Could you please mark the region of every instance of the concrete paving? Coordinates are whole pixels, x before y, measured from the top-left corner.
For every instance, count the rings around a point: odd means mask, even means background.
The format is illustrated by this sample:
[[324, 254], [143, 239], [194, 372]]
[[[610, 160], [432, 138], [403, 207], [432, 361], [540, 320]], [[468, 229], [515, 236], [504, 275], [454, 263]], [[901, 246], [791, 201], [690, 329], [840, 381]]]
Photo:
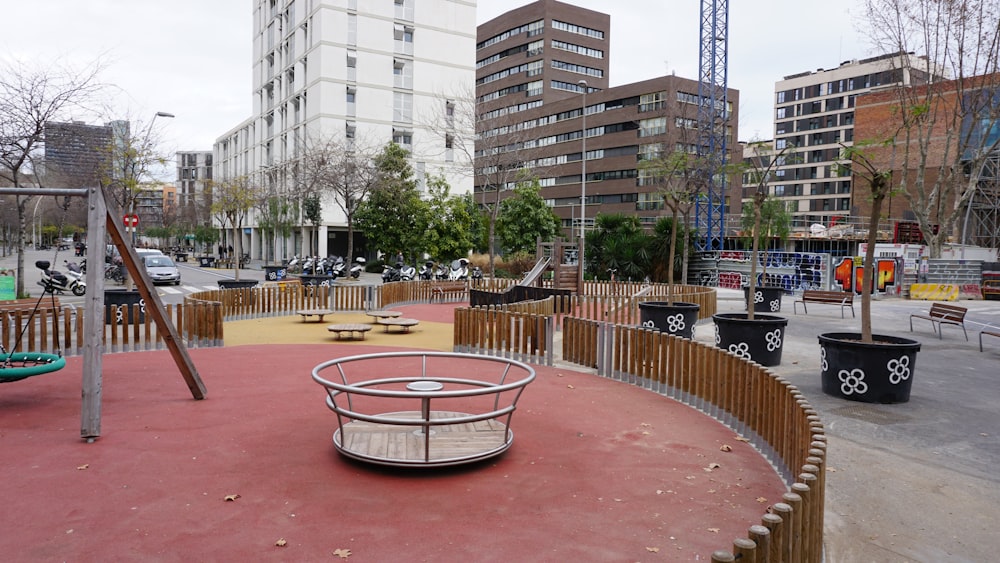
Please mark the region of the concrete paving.
[[[780, 314], [789, 318], [781, 365], [772, 369], [800, 388], [823, 419], [829, 437], [826, 523], [827, 561], [915, 561], [994, 561], [1000, 541], [994, 527], [1000, 516], [1000, 340], [987, 337], [983, 352], [979, 351], [978, 332], [985, 326], [1000, 327], [1000, 301], [963, 301], [955, 303], [970, 309], [966, 318], [969, 342], [959, 327], [947, 326], [939, 339], [928, 321], [914, 320], [914, 332], [910, 332], [909, 314], [927, 312], [931, 303], [894, 298], [875, 300], [872, 310], [874, 333], [908, 337], [923, 343], [917, 358], [910, 401], [904, 404], [875, 405], [852, 402], [826, 395], [821, 391], [818, 334], [829, 332], [860, 332], [860, 299], [855, 302], [858, 318], [841, 319], [839, 307], [811, 305], [809, 314], [793, 313], [792, 297], [785, 295]], [[720, 289], [719, 312], [744, 311], [742, 292]], [[697, 340], [715, 341], [711, 321], [703, 321], [697, 332]]]

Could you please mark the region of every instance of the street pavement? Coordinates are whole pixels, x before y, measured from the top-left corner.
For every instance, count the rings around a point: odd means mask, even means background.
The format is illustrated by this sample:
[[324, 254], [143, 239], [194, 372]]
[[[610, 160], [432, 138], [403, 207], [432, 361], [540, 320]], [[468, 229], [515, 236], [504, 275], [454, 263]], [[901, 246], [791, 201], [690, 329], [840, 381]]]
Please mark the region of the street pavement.
[[[954, 303], [969, 309], [966, 319], [969, 341], [958, 326], [945, 326], [942, 338], [937, 337], [928, 321], [915, 319], [911, 333], [909, 314], [928, 312], [930, 302], [891, 298], [873, 301], [873, 332], [912, 338], [923, 343], [916, 359], [910, 402], [892, 405], [857, 403], [826, 395], [821, 391], [818, 335], [826, 332], [860, 332], [860, 300], [854, 300], [858, 317], [842, 319], [838, 306], [811, 305], [807, 316], [799, 305], [797, 314], [793, 314], [793, 297], [785, 295], [780, 315], [789, 318], [781, 364], [771, 369], [798, 387], [820, 414], [829, 439], [826, 523], [827, 560], [852, 562], [955, 561], [994, 561], [1000, 540], [995, 527], [1000, 518], [1000, 372], [1000, 339], [986, 337], [983, 352], [979, 352], [978, 332], [985, 326], [1000, 327], [1000, 301], [965, 301]], [[745, 311], [742, 292], [719, 290], [719, 312]], [[715, 342], [711, 321], [702, 321], [696, 333], [699, 341]]]

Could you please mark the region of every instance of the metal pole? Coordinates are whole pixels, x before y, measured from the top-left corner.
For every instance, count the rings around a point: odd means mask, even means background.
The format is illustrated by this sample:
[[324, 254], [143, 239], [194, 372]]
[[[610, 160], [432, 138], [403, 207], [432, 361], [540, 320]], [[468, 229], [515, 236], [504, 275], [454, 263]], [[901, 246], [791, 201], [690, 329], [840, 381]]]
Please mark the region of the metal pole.
[[584, 229], [586, 217], [585, 211], [586, 199], [586, 129], [586, 97], [588, 89], [588, 84], [586, 80], [581, 80], [577, 83], [583, 88], [582, 99], [582, 136], [581, 140], [582, 150], [581, 166], [582, 166], [580, 209], [580, 217], [578, 251], [578, 293], [582, 294], [584, 287], [584, 278], [585, 260], [584, 251], [585, 229]]

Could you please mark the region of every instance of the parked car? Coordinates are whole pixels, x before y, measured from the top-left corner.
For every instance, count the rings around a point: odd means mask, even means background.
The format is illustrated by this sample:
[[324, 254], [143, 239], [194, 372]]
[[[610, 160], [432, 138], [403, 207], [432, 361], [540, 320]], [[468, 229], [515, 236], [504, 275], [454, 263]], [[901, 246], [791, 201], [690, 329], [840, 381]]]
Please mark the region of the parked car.
[[180, 271], [170, 257], [160, 254], [150, 254], [142, 257], [148, 274], [154, 284], [161, 283], [172, 283], [175, 285], [180, 285], [181, 281]]

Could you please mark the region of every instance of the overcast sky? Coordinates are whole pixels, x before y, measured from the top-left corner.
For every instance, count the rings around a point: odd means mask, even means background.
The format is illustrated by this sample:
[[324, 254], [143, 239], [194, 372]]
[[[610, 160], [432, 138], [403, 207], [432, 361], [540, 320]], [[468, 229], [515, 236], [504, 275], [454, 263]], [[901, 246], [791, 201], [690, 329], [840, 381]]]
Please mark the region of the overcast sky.
[[[0, 36], [0, 59], [16, 58], [29, 64], [65, 63], [79, 67], [101, 58], [106, 65], [101, 81], [113, 85], [110, 117], [148, 122], [157, 111], [173, 113], [177, 118], [156, 120], [166, 150], [210, 150], [214, 140], [251, 115], [251, 0], [13, 0], [3, 2], [4, 31]], [[843, 60], [871, 56], [870, 48], [858, 32], [860, 9], [856, 0], [834, 3], [805, 0], [760, 0], [730, 2], [729, 87], [741, 90], [740, 140], [770, 138], [774, 83], [783, 76], [820, 68], [834, 68]], [[647, 79], [673, 72], [687, 78], [698, 79], [699, 0], [567, 0], [573, 4], [611, 14], [610, 81], [613, 86]], [[479, 0], [477, 23], [481, 23], [532, 0]], [[92, 116], [80, 115], [90, 123], [99, 122]]]

